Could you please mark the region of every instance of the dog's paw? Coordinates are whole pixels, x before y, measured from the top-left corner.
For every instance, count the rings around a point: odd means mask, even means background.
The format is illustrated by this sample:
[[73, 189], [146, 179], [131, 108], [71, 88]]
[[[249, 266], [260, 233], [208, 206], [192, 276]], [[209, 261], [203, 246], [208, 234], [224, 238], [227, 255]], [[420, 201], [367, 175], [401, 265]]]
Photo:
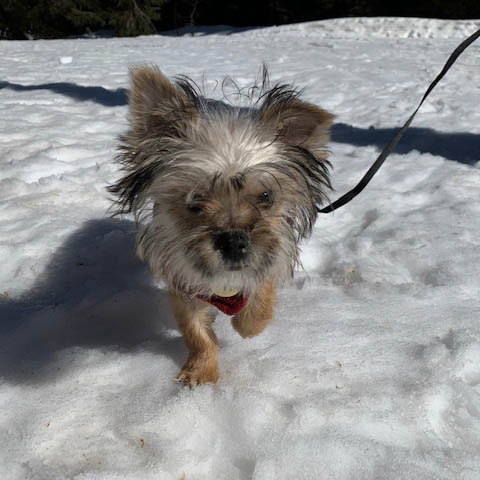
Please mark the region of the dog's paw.
[[268, 322], [256, 322], [250, 318], [239, 315], [233, 318], [231, 322], [233, 327], [242, 338], [251, 338], [256, 336], [260, 334], [265, 328]]
[[197, 385], [208, 383], [217, 383], [219, 376], [217, 362], [210, 359], [202, 355], [197, 355], [189, 358], [177, 376], [177, 380], [190, 387]]

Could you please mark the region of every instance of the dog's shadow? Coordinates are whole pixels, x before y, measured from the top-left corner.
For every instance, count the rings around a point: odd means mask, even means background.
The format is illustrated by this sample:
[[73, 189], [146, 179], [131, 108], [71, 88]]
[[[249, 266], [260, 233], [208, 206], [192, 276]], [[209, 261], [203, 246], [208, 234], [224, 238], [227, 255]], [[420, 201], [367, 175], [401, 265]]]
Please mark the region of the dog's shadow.
[[175, 330], [175, 322], [169, 307], [166, 292], [155, 286], [148, 268], [139, 262], [134, 256], [135, 226], [133, 222], [110, 219], [99, 219], [88, 222], [70, 236], [54, 254], [49, 263], [32, 288], [18, 299], [10, 299], [6, 294], [0, 295], [0, 374], [6, 381], [35, 383], [52, 380], [69, 372], [70, 365], [64, 352], [75, 348], [125, 351], [150, 350], [170, 357], [179, 365], [184, 355], [180, 334]]

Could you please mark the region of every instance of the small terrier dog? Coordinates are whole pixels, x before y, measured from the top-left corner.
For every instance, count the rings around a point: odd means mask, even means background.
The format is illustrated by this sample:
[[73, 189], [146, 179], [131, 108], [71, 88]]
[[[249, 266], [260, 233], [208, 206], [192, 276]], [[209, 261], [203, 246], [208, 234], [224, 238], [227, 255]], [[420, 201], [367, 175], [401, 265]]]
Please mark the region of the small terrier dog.
[[291, 278], [299, 261], [299, 242], [310, 234], [317, 216], [318, 207], [326, 200], [326, 193], [330, 188], [327, 144], [333, 116], [325, 110], [300, 99], [300, 92], [288, 84], [268, 87], [268, 75], [264, 67], [262, 85], [250, 89], [250, 105], [241, 107], [202, 96], [197, 86], [185, 76], [170, 82], [155, 66], [141, 66], [130, 69], [131, 87], [129, 98], [129, 130], [120, 137], [118, 160], [126, 174], [108, 189], [118, 197], [119, 213], [134, 213], [140, 226], [137, 238], [137, 255], [149, 265], [154, 275], [168, 286], [170, 303], [189, 353], [188, 358], [177, 378], [188, 386], [218, 381], [218, 344], [212, 325], [216, 308], [231, 316], [233, 328], [244, 338], [259, 335], [273, 317], [277, 285]]

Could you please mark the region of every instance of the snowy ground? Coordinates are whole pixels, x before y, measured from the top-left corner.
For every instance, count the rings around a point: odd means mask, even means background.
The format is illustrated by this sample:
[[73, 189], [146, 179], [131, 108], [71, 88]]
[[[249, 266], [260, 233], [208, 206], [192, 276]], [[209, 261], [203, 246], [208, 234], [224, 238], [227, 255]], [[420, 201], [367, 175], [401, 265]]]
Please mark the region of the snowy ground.
[[331, 146], [336, 196], [353, 185], [397, 127], [404, 122], [457, 43], [480, 26], [480, 21], [458, 22], [410, 19], [348, 19], [252, 30], [230, 35], [166, 36], [119, 39], [0, 42], [0, 451], [0, 478], [7, 480], [96, 479], [224, 480], [337, 479], [480, 479], [480, 42], [469, 49], [432, 94], [399, 147], [364, 193], [341, 211], [320, 217], [312, 239], [305, 245], [303, 259], [307, 273], [300, 271], [294, 284], [281, 290], [276, 317], [264, 334], [247, 342], [236, 335], [223, 315], [215, 321], [221, 344], [219, 385], [187, 390], [173, 380], [186, 354], [162, 290], [154, 286], [149, 272], [133, 257], [134, 225], [129, 219], [110, 220], [105, 186], [119, 176], [112, 162], [117, 134], [125, 128], [127, 67], [136, 63], [157, 63], [168, 74], [187, 73], [211, 91], [224, 75], [232, 75], [242, 86], [252, 82], [262, 61], [269, 65], [273, 80], [291, 81], [306, 88], [306, 97], [338, 115]]

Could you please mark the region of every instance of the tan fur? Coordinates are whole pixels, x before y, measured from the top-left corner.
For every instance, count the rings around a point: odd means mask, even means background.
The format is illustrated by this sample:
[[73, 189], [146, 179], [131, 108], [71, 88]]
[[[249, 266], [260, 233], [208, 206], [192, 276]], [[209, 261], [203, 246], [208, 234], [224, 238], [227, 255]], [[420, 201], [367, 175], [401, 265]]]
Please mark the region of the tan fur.
[[[212, 325], [215, 315], [210, 304], [198, 299], [190, 299], [186, 296], [171, 291], [169, 297], [172, 309], [176, 318], [188, 352], [188, 359], [177, 376], [178, 380], [189, 386], [206, 383], [216, 383], [218, 379], [218, 343]], [[273, 318], [276, 295], [276, 290], [274, 282], [270, 280], [260, 285], [257, 292], [249, 300], [245, 308], [232, 319], [232, 327], [244, 338], [253, 337], [261, 333]]]
[[233, 317], [232, 322], [233, 328], [244, 338], [248, 338], [253, 337], [261, 333], [266, 327], [273, 317], [276, 298], [276, 290], [274, 282], [270, 280], [260, 285], [256, 293], [249, 301], [246, 307], [238, 314]]
[[261, 114], [261, 118], [264, 123], [275, 131], [289, 143], [300, 145], [306, 148], [314, 150], [323, 148], [330, 138], [330, 134], [329, 129], [333, 119], [333, 115], [315, 105], [302, 101], [298, 100], [286, 107], [277, 105], [264, 109]]
[[[215, 311], [211, 305], [195, 296], [209, 297], [216, 291], [237, 291], [249, 299], [245, 308], [232, 319], [233, 328], [244, 338], [257, 336], [273, 318], [277, 286], [291, 279], [299, 260], [299, 242], [311, 234], [319, 206], [327, 199], [326, 193], [330, 187], [326, 146], [333, 116], [321, 108], [300, 99], [300, 92], [290, 85], [276, 85], [270, 88], [265, 70], [263, 85], [249, 90], [258, 93], [258, 98], [245, 107], [205, 98], [189, 79], [168, 80], [156, 66], [142, 66], [130, 69], [131, 87], [129, 99], [129, 130], [121, 136], [118, 157], [125, 174], [109, 191], [118, 195], [119, 213], [134, 213], [141, 226], [137, 240], [137, 255], [150, 266], [154, 276], [168, 284], [170, 302], [188, 351], [188, 358], [177, 378], [188, 386], [218, 381], [218, 343], [212, 327]], [[231, 253], [232, 244], [222, 245], [226, 235], [244, 239], [239, 251]]]
[[148, 67], [143, 66], [130, 68], [130, 75], [132, 86], [129, 98], [130, 121], [135, 124], [138, 132], [147, 132], [156, 126], [157, 122], [163, 123], [163, 119], [178, 110], [194, 112], [193, 106], [163, 74], [156, 66]]
[[211, 325], [214, 319], [214, 314], [210, 305], [202, 300], [194, 299], [190, 299], [184, 295], [180, 295], [170, 291], [170, 303], [178, 323], [179, 328], [183, 336], [185, 344], [189, 352], [188, 358], [177, 377], [177, 379], [190, 386], [209, 382], [216, 383], [218, 379], [218, 362], [217, 358], [218, 350], [218, 345], [216, 336]]

